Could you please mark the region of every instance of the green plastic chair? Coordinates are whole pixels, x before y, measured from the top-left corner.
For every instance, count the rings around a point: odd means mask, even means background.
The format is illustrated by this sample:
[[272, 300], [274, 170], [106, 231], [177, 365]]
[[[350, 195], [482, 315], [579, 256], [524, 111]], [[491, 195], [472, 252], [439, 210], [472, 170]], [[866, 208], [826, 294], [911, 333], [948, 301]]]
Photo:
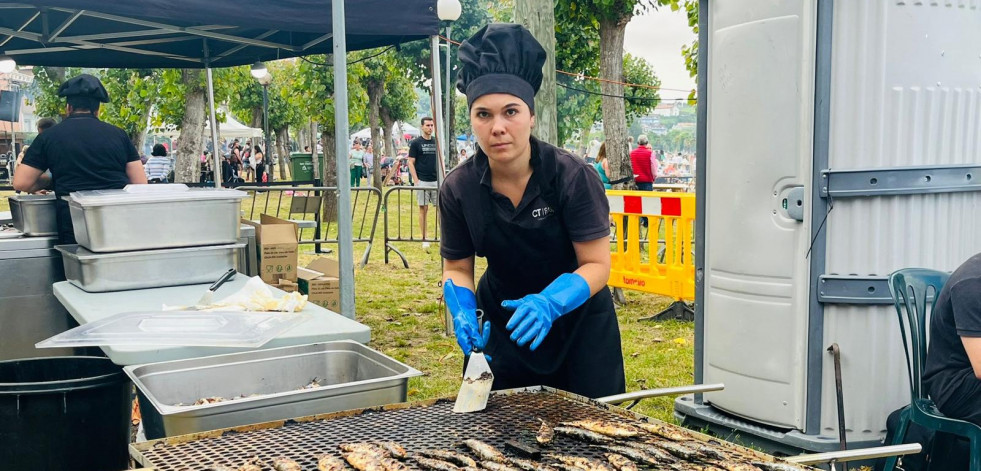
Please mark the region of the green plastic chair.
[[[968, 438], [971, 443], [970, 471], [981, 471], [981, 427], [966, 421], [945, 417], [929, 398], [922, 384], [922, 375], [926, 360], [927, 344], [928, 313], [926, 309], [928, 297], [932, 296], [929, 313], [932, 312], [940, 292], [949, 277], [949, 273], [929, 269], [915, 268], [897, 270], [890, 276], [889, 287], [898, 314], [909, 374], [911, 394], [911, 404], [902, 410], [900, 424], [892, 444], [902, 444], [911, 421], [932, 430], [948, 433]], [[898, 458], [894, 456], [886, 460], [884, 471], [893, 471]]]

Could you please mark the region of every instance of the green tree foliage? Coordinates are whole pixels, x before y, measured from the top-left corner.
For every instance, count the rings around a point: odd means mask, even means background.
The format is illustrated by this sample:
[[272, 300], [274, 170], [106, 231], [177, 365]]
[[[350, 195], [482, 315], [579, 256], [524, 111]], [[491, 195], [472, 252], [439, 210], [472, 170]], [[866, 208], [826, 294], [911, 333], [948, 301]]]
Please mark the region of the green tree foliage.
[[[685, 61], [685, 65], [691, 77], [695, 78], [697, 83], [698, 50], [699, 44], [697, 37], [699, 33], [698, 18], [698, 0], [685, 0], [684, 6], [688, 21], [689, 26], [695, 34], [696, 38], [691, 44], [682, 46], [681, 51]], [[689, 104], [695, 104], [696, 90], [693, 89], [689, 94]]]
[[[349, 136], [335, 136], [334, 95], [334, 87], [332, 61], [326, 56], [320, 55], [307, 58], [300, 62], [294, 88], [301, 112], [312, 120], [319, 123], [322, 135], [325, 165], [321, 172], [325, 185], [337, 185], [335, 139], [341, 139], [346, 143]], [[367, 93], [360, 84], [365, 71], [363, 66], [349, 63], [347, 68], [349, 129], [362, 127], [366, 123]]]
[[624, 57], [624, 82], [638, 85], [625, 87], [626, 113], [627, 121], [636, 117], [645, 115], [654, 109], [660, 100], [657, 89], [661, 84], [660, 80], [656, 75], [652, 65], [644, 59], [627, 54]]
[[50, 117], [54, 118], [62, 116], [65, 112], [65, 99], [57, 96], [57, 90], [65, 79], [81, 74], [81, 68], [73, 67], [66, 68], [58, 67], [45, 67], [37, 66], [33, 68], [35, 78], [31, 86], [34, 99], [31, 103], [35, 109], [35, 115], [41, 117]]
[[[155, 114], [151, 119], [153, 126], [157, 127], [172, 126], [179, 129], [184, 117], [186, 106], [187, 85], [182, 81], [182, 69], [163, 69], [160, 73], [161, 80]], [[233, 69], [223, 68], [219, 69], [212, 69], [217, 121], [221, 122], [225, 121], [224, 111], [217, 107], [220, 103], [226, 102], [232, 89], [230, 77]], [[206, 73], [202, 72], [196, 85], [206, 90]], [[209, 112], [206, 106], [205, 113]]]

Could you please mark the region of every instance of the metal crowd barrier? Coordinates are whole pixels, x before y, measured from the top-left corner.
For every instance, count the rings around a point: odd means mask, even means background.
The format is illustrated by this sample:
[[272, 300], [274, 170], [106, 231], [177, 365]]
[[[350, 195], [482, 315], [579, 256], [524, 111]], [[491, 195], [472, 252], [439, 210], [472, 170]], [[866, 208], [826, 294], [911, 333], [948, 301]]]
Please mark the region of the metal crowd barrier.
[[[616, 226], [612, 242], [610, 286], [669, 296], [676, 301], [664, 311], [653, 317], [658, 319], [667, 318], [693, 319], [694, 312], [685, 301], [694, 301], [695, 287], [695, 273], [693, 251], [693, 243], [695, 212], [695, 194], [657, 192], [608, 190], [606, 194], [610, 205], [610, 215]], [[654, 238], [663, 244], [653, 245], [660, 249], [652, 253], [652, 245], [646, 241]]]
[[[409, 267], [408, 261], [401, 251], [391, 244], [393, 242], [439, 242], [440, 227], [438, 217], [438, 206], [430, 206], [429, 213], [427, 217], [427, 229], [432, 229], [424, 239], [418, 223], [419, 211], [419, 206], [414, 194], [418, 187], [410, 186], [392, 186], [387, 189], [384, 195], [384, 229], [385, 245], [384, 256], [385, 264], [389, 263], [389, 252], [394, 252], [400, 257], [405, 268]], [[408, 212], [401, 211], [405, 205], [409, 205]], [[405, 214], [409, 214], [407, 222]], [[435, 187], [431, 191], [438, 191]]]
[[[244, 217], [256, 221], [261, 213], [295, 222], [298, 226], [299, 230], [298, 238], [301, 245], [314, 245], [316, 253], [322, 253], [321, 244], [338, 244], [336, 217], [337, 213], [338, 196], [336, 187], [294, 186], [239, 186], [235, 189], [246, 191], [249, 195], [243, 202]], [[352, 236], [353, 242], [362, 242], [367, 244], [361, 259], [360, 268], [367, 264], [372, 247], [378, 220], [379, 210], [381, 206], [381, 191], [373, 187], [357, 187], [351, 189]]]

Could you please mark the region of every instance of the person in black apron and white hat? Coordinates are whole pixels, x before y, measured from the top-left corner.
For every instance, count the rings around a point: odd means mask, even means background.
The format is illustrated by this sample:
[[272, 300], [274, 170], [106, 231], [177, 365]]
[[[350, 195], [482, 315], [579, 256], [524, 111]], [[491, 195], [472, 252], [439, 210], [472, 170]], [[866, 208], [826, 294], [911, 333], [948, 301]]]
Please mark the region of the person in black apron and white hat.
[[[440, 192], [444, 293], [453, 317], [457, 341], [466, 356], [477, 346], [489, 356], [496, 390], [543, 384], [593, 398], [625, 392], [625, 383], [619, 330], [611, 295], [606, 286], [610, 274], [609, 207], [602, 184], [594, 170], [573, 154], [530, 136], [534, 121], [534, 97], [541, 84], [545, 51], [525, 27], [513, 24], [490, 24], [462, 43], [458, 52], [461, 65], [456, 87], [467, 96], [471, 121], [479, 146], [476, 154], [448, 174]], [[474, 293], [474, 256], [486, 257], [488, 266]], [[484, 334], [478, 335], [477, 308], [486, 314]]]
[[[67, 98], [67, 117], [61, 122], [38, 136], [28, 149], [14, 179], [13, 186], [17, 191], [34, 192], [53, 187], [56, 197], [56, 211], [60, 244], [76, 244], [68, 203], [62, 198], [75, 191], [107, 189], [120, 189], [131, 183], [148, 183], [140, 157], [125, 131], [98, 119], [100, 104], [109, 102], [109, 95], [97, 77], [83, 74], [65, 81], [58, 90], [58, 96]], [[48, 170], [52, 173], [50, 178], [43, 173]]]

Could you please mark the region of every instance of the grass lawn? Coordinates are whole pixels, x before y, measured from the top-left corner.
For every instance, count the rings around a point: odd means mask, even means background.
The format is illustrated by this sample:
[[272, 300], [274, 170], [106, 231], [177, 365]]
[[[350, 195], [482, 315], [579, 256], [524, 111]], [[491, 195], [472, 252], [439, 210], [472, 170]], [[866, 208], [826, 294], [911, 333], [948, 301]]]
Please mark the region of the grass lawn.
[[[405, 269], [395, 253], [390, 255], [390, 264], [384, 264], [384, 246], [383, 217], [388, 217], [392, 228], [397, 217], [404, 224], [403, 232], [415, 219], [417, 210], [410, 201], [402, 210], [383, 213], [379, 219], [369, 263], [363, 268], [356, 268], [356, 319], [372, 328], [370, 346], [423, 372], [423, 376], [410, 380], [408, 398], [413, 401], [455, 394], [460, 384], [463, 357], [454, 338], [445, 335], [444, 318], [439, 306], [441, 270], [438, 245], [434, 244], [429, 254], [423, 251], [419, 242], [400, 242], [392, 243], [407, 257], [410, 267]], [[638, 319], [660, 311], [670, 303], [669, 298], [626, 290], [627, 304], [618, 308], [628, 391], [693, 384], [693, 324], [674, 322], [657, 323]], [[672, 397], [643, 400], [634, 410], [664, 420], [673, 421]], [[312, 245], [300, 246], [300, 264], [304, 265], [315, 257]], [[9, 211], [6, 197], [13, 193], [0, 192], [0, 211]], [[359, 260], [366, 243], [355, 243], [355, 260]], [[478, 259], [478, 277], [485, 265]], [[243, 209], [249, 209], [250, 199], [243, 202]], [[288, 207], [288, 197], [280, 204]], [[360, 219], [361, 212], [355, 210], [356, 219]], [[435, 231], [430, 217], [430, 231]], [[355, 221], [356, 231], [360, 223]]]

